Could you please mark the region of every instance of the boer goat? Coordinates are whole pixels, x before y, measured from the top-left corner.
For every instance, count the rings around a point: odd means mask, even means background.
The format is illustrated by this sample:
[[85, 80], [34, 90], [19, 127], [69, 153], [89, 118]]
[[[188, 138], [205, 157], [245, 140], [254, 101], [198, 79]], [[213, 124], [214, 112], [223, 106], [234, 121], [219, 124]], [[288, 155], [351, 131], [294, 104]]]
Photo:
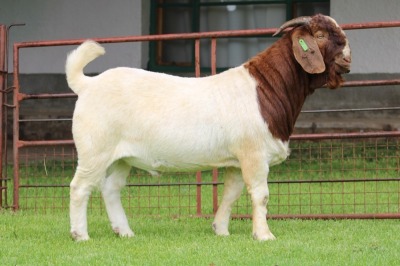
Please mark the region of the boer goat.
[[340, 86], [343, 81], [341, 74], [350, 72], [351, 54], [346, 35], [333, 18], [319, 14], [311, 17], [303, 17], [291, 20], [282, 25], [276, 34], [289, 27], [293, 28], [270, 47], [242, 65], [213, 76], [198, 78], [186, 78], [122, 67], [111, 69], [95, 77], [84, 76], [83, 67], [106, 51], [94, 41], [86, 41], [69, 55], [66, 62], [66, 75], [69, 86], [78, 96], [73, 117], [73, 134], [78, 156], [78, 164], [75, 175], [70, 185], [70, 213], [72, 237], [76, 240], [89, 240], [87, 228], [87, 206], [89, 197], [93, 188], [100, 186], [113, 231], [119, 235], [129, 237], [133, 236], [121, 203], [120, 193], [132, 166], [155, 174], [159, 172], [190, 171], [224, 168], [225, 180], [223, 198], [212, 225], [216, 235], [229, 235], [228, 226], [232, 205], [240, 195], [245, 184], [252, 200], [253, 214], [253, 237], [258, 240], [271, 240], [275, 238], [268, 227], [266, 218], [269, 195], [267, 180], [270, 166], [279, 164], [289, 156], [288, 140], [306, 97], [325, 84], [332, 89]]

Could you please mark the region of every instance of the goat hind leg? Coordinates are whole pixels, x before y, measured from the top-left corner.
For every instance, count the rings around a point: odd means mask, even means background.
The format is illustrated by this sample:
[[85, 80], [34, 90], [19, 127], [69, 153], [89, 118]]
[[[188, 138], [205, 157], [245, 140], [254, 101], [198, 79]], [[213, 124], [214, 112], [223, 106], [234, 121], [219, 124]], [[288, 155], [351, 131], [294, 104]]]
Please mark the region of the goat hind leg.
[[224, 185], [224, 189], [222, 201], [218, 209], [216, 214], [212, 225], [214, 230], [217, 235], [229, 235], [229, 231], [228, 229], [232, 206], [235, 201], [239, 198], [243, 190], [244, 184], [240, 169], [234, 168], [227, 168], [224, 176], [225, 180]]
[[81, 167], [78, 166], [77, 170], [72, 181], [70, 185], [70, 212], [71, 234], [73, 239], [77, 241], [83, 241], [89, 239], [87, 228], [87, 208], [89, 197], [94, 186], [92, 182], [91, 175], [95, 174], [97, 173], [91, 173], [87, 171], [83, 171]]
[[102, 193], [106, 208], [108, 216], [110, 220], [113, 231], [117, 234], [122, 237], [130, 237], [134, 236], [134, 232], [130, 229], [126, 215], [122, 205], [120, 191], [125, 186], [126, 182], [126, 178], [128, 175], [131, 167], [122, 161], [117, 161], [110, 169], [110, 175], [106, 179], [102, 187]]

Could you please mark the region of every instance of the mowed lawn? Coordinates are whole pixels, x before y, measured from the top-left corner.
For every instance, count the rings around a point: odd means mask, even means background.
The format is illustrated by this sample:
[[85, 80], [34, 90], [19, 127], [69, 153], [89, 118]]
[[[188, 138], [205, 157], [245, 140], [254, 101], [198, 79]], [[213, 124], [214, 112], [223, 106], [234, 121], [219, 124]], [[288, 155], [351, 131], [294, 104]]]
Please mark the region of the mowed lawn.
[[[69, 192], [68, 186], [76, 164], [46, 159], [28, 160], [25, 166], [20, 166], [21, 177], [19, 194], [20, 211], [14, 213], [8, 210], [0, 210], [0, 265], [307, 265], [400, 265], [400, 219], [374, 220], [301, 220], [295, 219], [281, 220], [269, 219], [269, 225], [277, 240], [265, 242], [253, 241], [251, 219], [233, 220], [230, 227], [231, 237], [216, 237], [211, 228], [212, 219], [193, 218], [196, 213], [197, 187], [194, 175], [165, 176], [160, 180], [134, 172], [135, 176], [128, 180], [133, 185], [123, 190], [123, 200], [130, 224], [136, 235], [129, 239], [121, 239], [112, 232], [98, 191], [93, 193], [88, 214], [90, 241], [79, 243], [73, 242], [69, 234], [69, 218], [68, 214]], [[400, 174], [400, 141], [383, 139], [379, 141], [355, 142], [300, 143], [292, 146], [292, 155], [288, 161], [271, 169], [269, 214], [346, 214], [399, 213], [400, 185], [398, 178]], [[212, 186], [202, 186], [202, 214], [212, 214]], [[251, 204], [247, 196], [243, 195], [232, 212], [238, 214], [251, 214]], [[211, 183], [211, 173], [204, 173], [203, 182]], [[190, 185], [163, 186], [163, 183], [186, 183]], [[220, 203], [223, 186], [218, 186]]]
[[92, 240], [77, 243], [72, 241], [69, 235], [69, 219], [66, 211], [55, 214], [40, 214], [21, 211], [17, 213], [0, 211], [0, 265], [7, 265], [400, 265], [400, 220], [269, 220], [270, 228], [277, 238], [275, 241], [261, 242], [254, 241], [251, 237], [251, 220], [232, 220], [231, 225], [231, 237], [219, 237], [214, 235], [211, 229], [211, 220], [203, 218], [140, 217], [130, 218], [130, 223], [137, 236], [129, 239], [121, 239], [113, 234], [105, 214], [89, 214], [89, 230]]

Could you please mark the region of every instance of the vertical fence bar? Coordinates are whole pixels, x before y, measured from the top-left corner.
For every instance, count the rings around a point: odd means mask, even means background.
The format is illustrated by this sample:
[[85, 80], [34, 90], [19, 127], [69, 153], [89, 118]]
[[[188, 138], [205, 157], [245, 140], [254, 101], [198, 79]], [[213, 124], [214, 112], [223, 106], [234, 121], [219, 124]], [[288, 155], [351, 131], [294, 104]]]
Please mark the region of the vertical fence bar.
[[[212, 193], [213, 195], [213, 211], [214, 215], [217, 211], [218, 207], [218, 169], [213, 169], [212, 175], [213, 187]], [[214, 75], [217, 73], [216, 68], [216, 38], [212, 38], [211, 41], [211, 74]]]
[[[202, 199], [201, 191], [202, 189], [202, 173], [197, 171], [196, 176], [196, 180], [197, 184], [196, 191], [196, 205], [197, 207], [196, 212], [198, 216], [202, 216], [202, 203], [201, 205]], [[200, 39], [195, 39], [195, 73], [196, 77], [200, 77]]]
[[218, 169], [213, 169], [212, 173], [213, 189], [213, 213], [215, 214], [217, 212], [218, 208], [218, 176], [219, 174]]
[[13, 179], [14, 183], [13, 194], [13, 209], [18, 211], [19, 207], [19, 144], [19, 98], [19, 92], [20, 88], [19, 83], [19, 47], [14, 43], [13, 50], [13, 82], [14, 86], [13, 99], [14, 108], [13, 117], [13, 165], [14, 163], [13, 172]]
[[217, 39], [216, 38], [212, 38], [211, 41], [211, 74], [214, 75], [217, 73], [216, 68], [216, 43]]
[[[2, 192], [7, 189], [7, 185], [6, 180], [3, 179], [3, 147], [4, 143], [3, 142], [5, 129], [4, 128], [4, 123], [5, 119], [4, 114], [5, 93], [7, 84], [6, 83], [7, 68], [6, 63], [7, 53], [6, 55], [7, 49], [6, 50], [7, 42], [7, 30], [5, 25], [0, 25], [0, 208], [4, 207], [3, 206], [3, 196], [8, 194]], [[8, 201], [5, 199], [6, 203]]]
[[196, 77], [200, 77], [200, 39], [195, 39], [195, 75]]
[[202, 187], [202, 174], [201, 172], [197, 172], [196, 175], [196, 184], [197, 182], [196, 191], [196, 212], [197, 216], [201, 216], [202, 214], [202, 203], [201, 205], [202, 199], [201, 191]]

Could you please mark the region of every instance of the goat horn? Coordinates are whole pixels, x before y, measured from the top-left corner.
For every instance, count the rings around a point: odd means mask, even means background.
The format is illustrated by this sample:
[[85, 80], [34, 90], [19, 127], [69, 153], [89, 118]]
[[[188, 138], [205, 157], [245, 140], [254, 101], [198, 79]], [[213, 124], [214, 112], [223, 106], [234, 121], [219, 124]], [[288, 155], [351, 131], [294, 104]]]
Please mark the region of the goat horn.
[[279, 28], [272, 36], [275, 36], [282, 32], [285, 29], [289, 27], [299, 26], [302, 25], [308, 25], [312, 18], [309, 16], [301, 16], [303, 17], [298, 17], [294, 19], [290, 20], [286, 22], [282, 25]]

